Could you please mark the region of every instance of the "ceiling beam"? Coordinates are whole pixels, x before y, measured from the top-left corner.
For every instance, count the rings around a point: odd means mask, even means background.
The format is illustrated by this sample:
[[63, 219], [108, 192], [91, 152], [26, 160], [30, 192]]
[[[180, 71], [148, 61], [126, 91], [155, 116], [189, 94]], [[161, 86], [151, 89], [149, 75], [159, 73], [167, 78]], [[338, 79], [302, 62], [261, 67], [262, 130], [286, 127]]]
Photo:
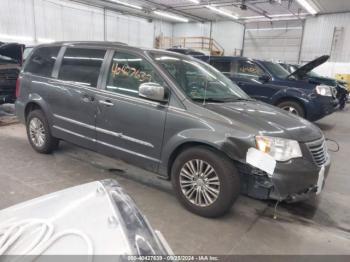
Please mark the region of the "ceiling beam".
[[182, 10], [177, 10], [177, 9], [172, 7], [168, 5], [156, 3], [156, 2], [149, 0], [141, 0], [144, 2], [154, 6], [157, 8], [162, 8], [163, 11], [169, 11], [174, 13], [175, 14], [181, 15], [192, 19], [201, 22], [208, 22], [212, 20], [208, 19], [193, 15], [186, 12], [180, 11]]
[[126, 6], [123, 6], [108, 0], [69, 0], [69, 1], [87, 5], [95, 7], [104, 8], [108, 10], [117, 12], [123, 14], [125, 14], [146, 19], [150, 19], [165, 20], [171, 22], [169, 23], [174, 23], [175, 21], [168, 19], [162, 19], [156, 15], [151, 12], [155, 10], [170, 11], [175, 14], [180, 15], [195, 21], [200, 22], [206, 22], [210, 21], [210, 20], [199, 17], [189, 14], [185, 12], [179, 11], [172, 8], [168, 8], [167, 6], [154, 4], [152, 1], [143, 0], [143, 1], [155, 6], [155, 8], [145, 8], [142, 10], [135, 10]]

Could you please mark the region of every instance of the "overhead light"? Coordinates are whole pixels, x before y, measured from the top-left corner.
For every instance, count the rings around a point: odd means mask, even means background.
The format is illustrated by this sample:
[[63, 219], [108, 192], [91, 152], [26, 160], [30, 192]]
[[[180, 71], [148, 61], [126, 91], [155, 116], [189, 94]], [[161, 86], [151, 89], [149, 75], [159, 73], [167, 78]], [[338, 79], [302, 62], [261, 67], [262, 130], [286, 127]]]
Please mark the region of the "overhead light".
[[200, 1], [198, 0], [188, 0], [188, 1], [196, 4], [200, 4]]
[[206, 9], [207, 8], [215, 12], [220, 14], [234, 19], [238, 19], [238, 16], [236, 16], [228, 12], [223, 10], [210, 5], [206, 5]]
[[311, 14], [314, 15], [315, 15], [319, 12], [306, 0], [297, 0], [298, 3], [307, 11]]
[[153, 13], [159, 16], [161, 16], [175, 20], [182, 22], [188, 22], [190, 21], [186, 18], [182, 17], [169, 13], [161, 11], [154, 11]]
[[140, 10], [144, 9], [140, 6], [139, 6], [132, 4], [122, 1], [116, 0], [108, 0], [111, 2], [117, 3], [122, 5], [136, 9]]

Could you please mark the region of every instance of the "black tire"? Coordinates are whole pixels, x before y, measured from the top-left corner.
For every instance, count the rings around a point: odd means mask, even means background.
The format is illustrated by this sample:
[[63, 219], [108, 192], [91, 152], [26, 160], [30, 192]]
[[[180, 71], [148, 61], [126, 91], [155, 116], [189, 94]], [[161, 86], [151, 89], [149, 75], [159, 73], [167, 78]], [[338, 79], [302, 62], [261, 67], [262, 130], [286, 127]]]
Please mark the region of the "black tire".
[[[27, 135], [29, 142], [35, 151], [36, 151], [43, 154], [48, 154], [50, 153], [57, 148], [59, 144], [59, 140], [56, 138], [52, 136], [48, 123], [47, 119], [42, 111], [37, 109], [32, 111], [28, 114], [27, 119], [26, 125]], [[42, 123], [42, 127], [44, 132], [44, 137], [42, 145], [36, 145], [33, 140], [32, 141], [30, 127], [31, 121], [35, 120], [36, 122], [37, 118]]]
[[[232, 160], [220, 152], [204, 146], [197, 146], [188, 149], [180, 153], [173, 163], [171, 173], [172, 183], [179, 201], [190, 211], [200, 216], [212, 218], [221, 216], [228, 212], [240, 193], [240, 180], [238, 172], [234, 165]], [[191, 160], [200, 160], [204, 161], [214, 169], [219, 180], [220, 186], [218, 195], [215, 201], [211, 204], [207, 206], [199, 206], [187, 199], [187, 198], [183, 192], [180, 183], [180, 173], [182, 168]]]
[[287, 108], [291, 108], [295, 109], [296, 113], [296, 115], [301, 116], [299, 117], [305, 118], [305, 111], [301, 104], [297, 102], [293, 101], [284, 101], [278, 104], [277, 103], [277, 108], [278, 107], [287, 111], [288, 111]]

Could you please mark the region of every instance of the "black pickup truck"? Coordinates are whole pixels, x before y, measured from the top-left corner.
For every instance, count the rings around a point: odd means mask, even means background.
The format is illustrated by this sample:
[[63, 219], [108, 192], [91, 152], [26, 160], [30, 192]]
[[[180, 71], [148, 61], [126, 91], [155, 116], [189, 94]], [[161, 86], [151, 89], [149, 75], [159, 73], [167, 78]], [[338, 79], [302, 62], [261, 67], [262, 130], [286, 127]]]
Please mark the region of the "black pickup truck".
[[4, 43], [0, 42], [0, 105], [4, 103], [13, 103], [16, 98], [16, 81], [18, 77], [22, 64], [22, 57], [23, 51], [25, 46], [21, 44], [15, 43]]

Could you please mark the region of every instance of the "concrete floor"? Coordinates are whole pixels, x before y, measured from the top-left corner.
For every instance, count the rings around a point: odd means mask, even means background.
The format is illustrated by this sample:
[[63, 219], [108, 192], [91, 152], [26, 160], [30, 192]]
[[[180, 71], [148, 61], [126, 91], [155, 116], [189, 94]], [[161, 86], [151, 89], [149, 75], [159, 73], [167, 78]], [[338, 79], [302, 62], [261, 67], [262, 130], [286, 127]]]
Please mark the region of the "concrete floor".
[[282, 204], [278, 209], [278, 219], [273, 219], [273, 203], [265, 201], [258, 201], [244, 196], [240, 197], [228, 215], [218, 219], [209, 219], [198, 217], [185, 210], [177, 201], [168, 182], [156, 179], [154, 174], [148, 173], [110, 158], [102, 156], [67, 143], [62, 143], [59, 150], [51, 155], [41, 155], [34, 152], [27, 141], [24, 125], [13, 124], [0, 127], [0, 209], [44, 194], [91, 181], [107, 178], [115, 178], [135, 200], [139, 207], [149, 219], [154, 228], [161, 230], [176, 254], [350, 254], [350, 180], [349, 171], [350, 139], [350, 108], [342, 112], [338, 112], [316, 123], [324, 130], [327, 137], [337, 140], [341, 146], [341, 152], [332, 153], [333, 165], [324, 190], [319, 198], [296, 204]]

